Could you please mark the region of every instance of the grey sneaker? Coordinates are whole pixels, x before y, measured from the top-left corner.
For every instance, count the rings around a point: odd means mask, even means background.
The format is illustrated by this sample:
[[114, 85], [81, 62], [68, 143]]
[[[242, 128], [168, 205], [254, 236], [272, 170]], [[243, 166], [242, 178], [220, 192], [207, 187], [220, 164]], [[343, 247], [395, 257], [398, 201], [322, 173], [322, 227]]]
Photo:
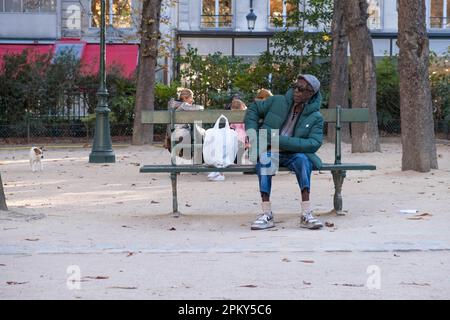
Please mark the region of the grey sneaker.
[[251, 230], [262, 230], [274, 227], [273, 216], [272, 214], [262, 213], [263, 214], [258, 215], [257, 219], [251, 224]]
[[301, 215], [300, 226], [302, 228], [312, 229], [313, 230], [322, 228], [323, 226], [322, 222], [316, 218], [312, 215], [312, 211], [307, 211], [309, 212], [304, 213]]

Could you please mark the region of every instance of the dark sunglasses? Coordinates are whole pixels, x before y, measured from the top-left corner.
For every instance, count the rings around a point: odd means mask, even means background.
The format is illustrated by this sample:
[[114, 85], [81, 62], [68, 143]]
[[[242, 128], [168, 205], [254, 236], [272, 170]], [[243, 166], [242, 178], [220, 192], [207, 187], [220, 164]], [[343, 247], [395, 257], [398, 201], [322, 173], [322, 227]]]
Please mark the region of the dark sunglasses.
[[293, 89], [303, 93], [304, 92], [314, 92], [307, 86], [303, 86], [293, 85]]

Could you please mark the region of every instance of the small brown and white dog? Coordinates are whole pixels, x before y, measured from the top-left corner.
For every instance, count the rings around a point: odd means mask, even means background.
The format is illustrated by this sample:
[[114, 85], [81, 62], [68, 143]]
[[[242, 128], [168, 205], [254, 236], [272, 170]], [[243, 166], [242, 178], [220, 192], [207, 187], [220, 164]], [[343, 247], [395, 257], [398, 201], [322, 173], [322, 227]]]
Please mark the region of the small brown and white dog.
[[44, 152], [44, 148], [42, 145], [40, 148], [36, 147], [32, 147], [30, 150], [30, 165], [33, 173], [34, 172], [38, 170], [43, 171], [43, 165], [41, 160], [43, 157]]

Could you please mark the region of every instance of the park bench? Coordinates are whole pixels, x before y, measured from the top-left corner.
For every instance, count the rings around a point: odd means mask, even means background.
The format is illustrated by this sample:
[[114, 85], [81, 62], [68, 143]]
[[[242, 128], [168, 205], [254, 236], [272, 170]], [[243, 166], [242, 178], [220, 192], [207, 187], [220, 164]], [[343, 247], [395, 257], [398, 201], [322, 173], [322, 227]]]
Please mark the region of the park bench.
[[[321, 168], [314, 170], [327, 171], [331, 171], [333, 178], [335, 190], [333, 199], [334, 209], [337, 214], [343, 214], [342, 208], [342, 197], [341, 192], [343, 183], [346, 176], [346, 171], [351, 170], [375, 170], [377, 166], [368, 164], [348, 163], [342, 163], [341, 158], [341, 126], [343, 122], [350, 123], [359, 123], [368, 122], [369, 118], [369, 110], [365, 108], [344, 109], [338, 106], [337, 108], [329, 109], [320, 109], [326, 123], [336, 123], [335, 146], [335, 159], [333, 164], [327, 163], [323, 163]], [[169, 125], [172, 131], [175, 124], [201, 122], [205, 124], [215, 123], [219, 116], [223, 114], [227, 117], [230, 123], [236, 123], [243, 122], [246, 111], [214, 110], [179, 112], [170, 109], [166, 111], [143, 111], [141, 122], [145, 124], [164, 124]], [[144, 165], [140, 167], [140, 173], [170, 173], [172, 189], [173, 205], [173, 214], [175, 217], [179, 216], [177, 194], [177, 173], [186, 172], [190, 173], [199, 172], [233, 172], [256, 173], [255, 165], [246, 165], [240, 164], [234, 165], [224, 168], [211, 167], [203, 164], [188, 164], [176, 165], [173, 154], [171, 164]], [[193, 148], [200, 148], [200, 153], [202, 145], [191, 144]], [[288, 169], [280, 166], [279, 171], [288, 171]], [[174, 146], [172, 141], [172, 151]]]

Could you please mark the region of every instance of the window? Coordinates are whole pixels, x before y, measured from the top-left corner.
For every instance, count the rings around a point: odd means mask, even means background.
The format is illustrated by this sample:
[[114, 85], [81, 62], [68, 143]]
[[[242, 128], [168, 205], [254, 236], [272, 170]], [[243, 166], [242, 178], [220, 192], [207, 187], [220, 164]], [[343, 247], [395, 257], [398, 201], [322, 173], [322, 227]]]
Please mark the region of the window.
[[0, 0], [0, 12], [20, 12], [35, 13], [56, 12], [56, 0]]
[[450, 28], [450, 0], [430, 0], [430, 15], [429, 24], [431, 28]]
[[5, 12], [22, 12], [22, 1], [20, 0], [4, 0], [4, 8]]
[[[106, 18], [105, 16], [106, 25], [111, 25], [116, 28], [133, 28], [132, 17], [131, 0], [106, 0], [106, 9], [105, 7]], [[91, 27], [98, 28], [100, 25], [100, 19], [101, 13], [100, 4], [100, 0], [91, 0], [91, 14], [92, 12]]]
[[53, 60], [59, 56], [67, 54], [71, 54], [75, 59], [81, 60], [82, 55], [85, 45], [85, 43], [56, 43], [54, 53]]
[[270, 0], [269, 17], [269, 24], [271, 28], [278, 27], [285, 27], [290, 25], [289, 17], [298, 12], [298, 1], [286, 0]]
[[368, 16], [369, 14], [368, 21], [368, 28], [371, 29], [380, 29], [382, 28], [381, 17], [381, 9], [380, 0], [368, 0]]
[[232, 0], [202, 0], [201, 28], [231, 28], [233, 19], [232, 10]]

